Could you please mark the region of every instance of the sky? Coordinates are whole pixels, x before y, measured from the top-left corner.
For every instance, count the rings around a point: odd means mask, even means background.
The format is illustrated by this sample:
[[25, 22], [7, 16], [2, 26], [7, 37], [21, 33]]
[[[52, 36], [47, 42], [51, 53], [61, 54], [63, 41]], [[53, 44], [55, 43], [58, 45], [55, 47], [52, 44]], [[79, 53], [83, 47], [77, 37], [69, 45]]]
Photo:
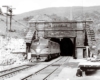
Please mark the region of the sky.
[[100, 6], [100, 0], [0, 0], [0, 7], [4, 13], [6, 12], [6, 8], [1, 6], [7, 5], [12, 7], [13, 9], [14, 7], [13, 12], [15, 14], [19, 14], [30, 11], [35, 10], [46, 8], [51, 7], [65, 7], [80, 6], [87, 6], [85, 7], [92, 6]]

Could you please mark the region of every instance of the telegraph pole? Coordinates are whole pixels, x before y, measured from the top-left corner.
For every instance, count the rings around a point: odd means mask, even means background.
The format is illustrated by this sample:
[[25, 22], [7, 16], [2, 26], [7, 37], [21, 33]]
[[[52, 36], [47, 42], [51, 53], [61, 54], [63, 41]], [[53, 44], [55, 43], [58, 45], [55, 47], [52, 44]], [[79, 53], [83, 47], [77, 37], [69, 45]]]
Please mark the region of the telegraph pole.
[[1, 7], [6, 7], [7, 8], [6, 15], [6, 33], [8, 30], [8, 12], [9, 6], [5, 5]]
[[13, 17], [12, 13], [13, 11], [11, 10], [16, 8], [11, 8], [9, 9], [10, 15], [9, 14], [10, 18], [10, 30], [8, 31], [12, 31], [11, 29], [12, 19], [12, 15]]
[[10, 30], [8, 31], [11, 31], [11, 26], [12, 14], [12, 8], [9, 9], [10, 15], [9, 14], [10, 18]]
[[[12, 14], [13, 11], [11, 10], [16, 8], [11, 8], [11, 6], [8, 6], [6, 5], [1, 7], [6, 7], [7, 8], [6, 17], [6, 23], [7, 29], [6, 27], [6, 32], [8, 32], [8, 20], [8, 16], [10, 16], [10, 30], [9, 31], [13, 31], [11, 30], [12, 18], [13, 15]], [[10, 14], [8, 14], [9, 11]]]

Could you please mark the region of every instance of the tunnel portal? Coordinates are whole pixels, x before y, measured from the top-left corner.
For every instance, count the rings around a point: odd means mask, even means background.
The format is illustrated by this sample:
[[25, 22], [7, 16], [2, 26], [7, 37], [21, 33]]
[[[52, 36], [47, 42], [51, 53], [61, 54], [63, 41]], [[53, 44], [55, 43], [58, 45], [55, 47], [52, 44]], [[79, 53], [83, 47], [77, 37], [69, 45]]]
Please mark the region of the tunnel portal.
[[74, 49], [74, 44], [71, 40], [70, 38], [64, 38], [60, 40], [61, 39], [55, 38], [51, 38], [52, 41], [59, 43], [60, 47], [60, 52], [61, 50], [60, 55], [63, 56], [73, 56], [74, 52], [75, 52]]

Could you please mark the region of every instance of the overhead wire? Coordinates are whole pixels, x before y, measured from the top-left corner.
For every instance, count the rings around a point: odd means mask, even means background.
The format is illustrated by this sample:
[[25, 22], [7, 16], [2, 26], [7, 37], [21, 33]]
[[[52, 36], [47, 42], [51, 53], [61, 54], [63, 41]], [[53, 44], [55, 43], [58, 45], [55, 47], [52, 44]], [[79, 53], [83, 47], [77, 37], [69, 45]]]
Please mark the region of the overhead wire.
[[0, 18], [2, 22], [6, 23], [6, 21], [4, 19]]
[[[13, 18], [11, 19], [18, 23], [24, 26], [24, 27], [28, 27], [26, 26]], [[2, 15], [5, 17], [6, 17], [3, 13]]]
[[24, 26], [24, 27], [28, 27], [26, 26], [13, 18], [12, 18], [14, 21]]
[[6, 23], [2, 18], [0, 18], [2, 22], [5, 22]]

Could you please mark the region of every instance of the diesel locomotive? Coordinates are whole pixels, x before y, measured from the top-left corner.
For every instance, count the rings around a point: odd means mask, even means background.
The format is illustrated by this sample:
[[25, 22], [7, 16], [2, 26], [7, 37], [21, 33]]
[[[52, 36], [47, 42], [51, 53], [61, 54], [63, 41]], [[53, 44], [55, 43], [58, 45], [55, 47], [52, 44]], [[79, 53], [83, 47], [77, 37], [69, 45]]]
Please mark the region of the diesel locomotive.
[[55, 42], [48, 39], [40, 38], [42, 39], [37, 39], [32, 41], [31, 50], [30, 48], [32, 55], [31, 53], [32, 57], [34, 57], [38, 60], [47, 61], [45, 60], [50, 60], [56, 57], [60, 56], [60, 48], [59, 44]]

